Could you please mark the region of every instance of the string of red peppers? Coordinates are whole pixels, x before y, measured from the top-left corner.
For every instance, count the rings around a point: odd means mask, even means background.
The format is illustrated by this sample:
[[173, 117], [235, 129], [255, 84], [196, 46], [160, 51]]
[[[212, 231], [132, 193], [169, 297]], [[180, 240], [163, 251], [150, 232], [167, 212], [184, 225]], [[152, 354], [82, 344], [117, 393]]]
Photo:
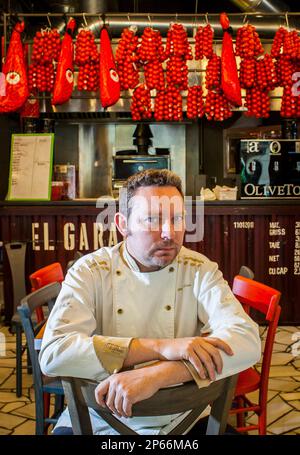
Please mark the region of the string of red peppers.
[[[193, 58], [186, 30], [182, 24], [173, 23], [168, 30], [165, 49], [160, 32], [150, 27], [145, 28], [140, 40], [136, 34], [136, 27], [130, 27], [123, 30], [116, 51], [116, 62], [122, 90], [134, 89], [131, 108], [133, 120], [151, 119], [153, 113], [156, 121], [169, 120], [182, 120], [182, 98], [181, 91], [187, 90], [187, 117], [193, 119], [206, 115], [209, 120], [223, 120], [232, 115], [229, 104], [221, 91], [221, 61], [213, 49], [213, 30], [210, 24], [198, 27], [195, 36], [195, 60], [207, 59], [205, 83], [207, 91], [206, 100], [204, 104], [202, 86], [198, 84], [189, 86], [187, 61]], [[300, 38], [295, 30], [289, 31], [283, 27], [279, 28], [274, 38], [270, 54], [265, 54], [257, 30], [250, 24], [246, 24], [238, 30], [236, 38], [236, 55], [240, 57], [239, 75], [241, 87], [246, 90], [245, 104], [247, 116], [268, 117], [270, 112], [270, 104], [269, 91], [278, 86], [283, 87], [281, 114], [284, 118], [300, 116], [300, 99], [293, 92], [293, 74], [300, 69]], [[52, 92], [55, 78], [55, 63], [58, 59], [61, 45], [60, 35], [56, 29], [46, 29], [37, 32], [34, 38], [31, 60], [28, 72], [30, 92]], [[93, 33], [87, 29], [81, 29], [77, 35], [75, 53], [75, 62], [79, 68], [77, 85], [79, 90], [97, 91], [98, 85], [98, 69], [99, 56]], [[151, 90], [156, 90], [154, 110], [151, 102]], [[140, 75], [139, 70], [143, 66], [144, 72], [144, 82], [140, 84]], [[166, 61], [166, 72], [162, 66]]]

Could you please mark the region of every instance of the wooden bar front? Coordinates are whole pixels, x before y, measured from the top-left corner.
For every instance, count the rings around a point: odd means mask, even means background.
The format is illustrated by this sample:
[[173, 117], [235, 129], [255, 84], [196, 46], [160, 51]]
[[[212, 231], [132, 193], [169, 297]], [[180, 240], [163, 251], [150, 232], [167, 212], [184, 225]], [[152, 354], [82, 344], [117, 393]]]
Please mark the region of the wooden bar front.
[[[204, 211], [204, 240], [185, 244], [189, 247], [204, 254], [217, 262], [230, 284], [242, 265], [250, 267], [255, 272], [255, 279], [278, 289], [282, 292], [282, 307], [281, 324], [300, 324], [300, 201], [232, 201], [206, 203]], [[98, 228], [97, 217], [101, 211], [95, 203], [79, 202], [50, 202], [31, 205], [20, 203], [4, 203], [0, 208], [0, 239], [3, 243], [18, 242], [27, 242], [25, 271], [27, 291], [30, 290], [28, 279], [29, 274], [41, 267], [58, 260], [65, 269], [69, 260], [73, 260], [76, 250], [85, 254], [103, 246], [112, 245], [121, 239], [111, 226], [109, 231], [101, 233]], [[4, 250], [4, 282], [5, 318], [8, 323], [13, 315], [13, 301], [11, 275], [7, 257]]]

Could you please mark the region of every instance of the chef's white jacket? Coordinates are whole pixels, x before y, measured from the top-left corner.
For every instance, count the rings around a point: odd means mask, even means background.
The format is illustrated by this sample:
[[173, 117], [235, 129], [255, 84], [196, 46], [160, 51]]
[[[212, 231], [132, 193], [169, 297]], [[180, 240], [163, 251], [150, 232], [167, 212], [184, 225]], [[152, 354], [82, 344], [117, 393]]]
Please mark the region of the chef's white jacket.
[[[200, 336], [205, 333], [223, 340], [232, 348], [234, 355], [229, 357], [222, 350], [223, 369], [220, 375], [216, 374], [216, 380], [226, 377], [246, 369], [257, 362], [261, 355], [261, 346], [257, 324], [245, 313], [241, 305], [233, 295], [216, 264], [201, 254], [183, 247], [172, 263], [158, 271], [146, 273], [140, 272], [135, 262], [128, 254], [125, 244], [122, 242], [113, 247], [104, 247], [79, 259], [67, 274], [60, 293], [47, 323], [40, 354], [40, 362], [43, 373], [49, 376], [72, 376], [101, 381], [112, 373], [121, 369], [132, 338], [174, 338]], [[142, 434], [163, 434], [164, 430], [168, 431], [173, 422], [178, 420], [178, 414], [173, 416], [121, 418], [123, 422]], [[95, 434], [116, 434], [106, 423], [92, 412], [92, 423]], [[192, 368], [187, 364], [199, 387], [208, 385], [209, 381], [200, 379]], [[72, 426], [66, 411], [58, 422], [58, 426]]]

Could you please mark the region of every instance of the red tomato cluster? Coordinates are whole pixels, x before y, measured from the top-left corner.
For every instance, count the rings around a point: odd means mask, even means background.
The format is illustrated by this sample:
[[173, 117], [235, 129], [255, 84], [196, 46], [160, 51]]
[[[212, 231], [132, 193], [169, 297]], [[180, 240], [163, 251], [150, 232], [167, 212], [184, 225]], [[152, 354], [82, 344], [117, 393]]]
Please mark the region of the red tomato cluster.
[[254, 58], [243, 58], [245, 59], [241, 59], [239, 71], [240, 71], [239, 76], [239, 77], [241, 88], [252, 88], [255, 82], [255, 71], [256, 63]]
[[293, 63], [290, 58], [284, 54], [281, 54], [278, 58], [275, 65], [277, 78], [278, 80], [278, 85], [284, 87], [291, 86], [293, 82], [292, 77], [293, 74], [295, 69]]
[[77, 87], [79, 91], [95, 91], [98, 89], [99, 79], [99, 55], [97, 47], [93, 33], [88, 29], [81, 29], [78, 34], [76, 39], [75, 54], [75, 62], [79, 69], [78, 76]]
[[173, 86], [165, 88], [167, 89], [158, 92], [155, 99], [155, 105], [154, 116], [157, 121], [167, 120], [168, 121], [181, 121], [183, 117], [182, 108], [182, 97], [178, 88]]
[[185, 28], [182, 24], [176, 23], [171, 24], [167, 33], [166, 50], [165, 48], [166, 57], [177, 56], [183, 57], [186, 60], [192, 60], [192, 56], [191, 47], [188, 41], [187, 33]]
[[190, 119], [195, 119], [203, 117], [205, 109], [204, 107], [203, 96], [203, 91], [201, 86], [199, 85], [194, 85], [196, 86], [189, 87], [188, 91], [187, 100], [187, 117]]
[[222, 121], [232, 116], [232, 112], [230, 109], [229, 103], [222, 92], [220, 92], [209, 90], [207, 93], [205, 107], [205, 113], [208, 120]]
[[139, 83], [138, 60], [137, 50], [138, 46], [138, 38], [136, 35], [137, 28], [132, 26], [124, 29], [121, 35], [116, 51], [116, 62], [118, 70], [118, 74], [120, 79], [121, 89], [126, 90], [135, 88]]
[[35, 36], [33, 40], [33, 46], [31, 58], [32, 61], [42, 63], [48, 62], [57, 61], [60, 53], [61, 43], [60, 35], [57, 29], [47, 29], [36, 32]]
[[246, 116], [253, 116], [257, 118], [268, 118], [270, 114], [269, 115], [270, 109], [270, 100], [267, 91], [260, 90], [258, 87], [254, 86], [253, 88], [247, 89], [246, 95], [245, 106], [248, 109], [245, 113]]
[[157, 60], [161, 61], [161, 62], [165, 60], [164, 49], [162, 42], [162, 38], [160, 32], [150, 27], [146, 27], [143, 33], [141, 38], [141, 42], [138, 53], [141, 61], [146, 62]]
[[195, 58], [196, 60], [200, 60], [204, 58], [204, 57], [208, 58], [208, 59], [212, 57], [213, 53], [213, 39], [214, 33], [213, 29], [210, 24], [205, 25], [207, 26], [199, 26], [195, 35]]
[[144, 84], [140, 84], [134, 91], [131, 104], [131, 109], [132, 119], [136, 121], [147, 119], [149, 119], [152, 117], [151, 96], [150, 91]]
[[245, 116], [263, 117], [264, 118], [269, 117], [270, 105], [270, 100], [268, 92], [276, 87], [277, 83], [277, 78], [275, 66], [271, 56], [267, 54], [261, 57], [264, 52], [259, 36], [254, 26], [247, 24], [238, 29], [236, 41], [236, 55], [241, 56], [240, 69], [240, 79], [241, 87], [246, 89], [246, 96], [244, 105], [247, 109]]
[[56, 29], [51, 30], [49, 29], [37, 31], [33, 41], [33, 46], [31, 58], [31, 64], [29, 65], [28, 74], [29, 88], [31, 92], [41, 91], [42, 92], [46, 91], [50, 92], [53, 90], [55, 78], [54, 62], [58, 60], [60, 52], [61, 44], [60, 35]]
[[163, 69], [161, 62], [159, 60], [155, 60], [149, 62], [144, 65], [144, 72], [146, 83], [150, 90], [153, 89], [159, 90], [163, 90], [165, 86], [164, 72]]
[[277, 80], [275, 66], [271, 57], [268, 53], [262, 58], [256, 60], [256, 78], [255, 83], [257, 87], [261, 90], [268, 90], [266, 91], [273, 90], [277, 85]]
[[284, 35], [283, 46], [283, 54], [287, 55], [288, 56], [292, 59], [296, 59], [300, 57], [299, 47], [300, 45], [300, 39], [296, 30], [291, 30], [293, 31], [290, 31]]
[[178, 56], [172, 56], [167, 62], [166, 77], [168, 86], [177, 86], [181, 90], [186, 90], [188, 87], [188, 68], [185, 60]]
[[296, 117], [300, 116], [300, 103], [299, 96], [294, 96], [292, 91], [292, 87], [290, 86], [285, 86], [283, 92], [282, 100], [281, 105], [281, 109], [280, 113], [282, 117], [288, 117], [286, 118]]
[[206, 88], [209, 90], [220, 90], [221, 88], [221, 57], [217, 56], [214, 52], [213, 57], [209, 59], [206, 69]]
[[188, 73], [187, 60], [191, 60], [193, 58], [186, 30], [182, 24], [173, 23], [170, 27], [167, 34], [166, 50], [165, 52], [168, 59], [166, 73], [168, 86], [175, 86], [179, 88], [179, 90], [186, 90], [188, 86]]
[[277, 31], [276, 32], [272, 45], [271, 50], [271, 55], [273, 58], [277, 58], [280, 56], [282, 48], [283, 48], [283, 44], [285, 41], [285, 37], [288, 33], [287, 29], [283, 27], [279, 27]]
[[160, 32], [150, 27], [146, 27], [141, 38], [141, 44], [139, 48], [138, 54], [141, 61], [144, 65], [145, 81], [149, 89], [163, 90], [165, 85], [164, 74], [162, 63], [165, 58], [164, 48], [162, 44], [162, 38]]
[[281, 104], [281, 109], [280, 113], [282, 117], [293, 117], [300, 116], [300, 104], [299, 97], [293, 94], [292, 87], [294, 82], [292, 77], [295, 72], [299, 71], [300, 49], [300, 39], [296, 30], [290, 31], [283, 27], [280, 27], [277, 31], [274, 38], [271, 50], [271, 56], [276, 59], [275, 63], [275, 67], [278, 86], [283, 87], [283, 92]]
[[48, 63], [41, 64], [35, 63], [31, 63], [28, 70], [28, 80], [29, 88], [30, 92], [34, 93], [37, 91], [43, 92], [47, 91], [48, 92], [52, 92], [54, 86], [55, 76], [55, 72], [54, 67], [52, 62], [46, 62]]
[[238, 29], [237, 33], [236, 42], [236, 54], [242, 58], [246, 58], [253, 57], [263, 54], [264, 50], [262, 45], [258, 34], [254, 26], [247, 24], [242, 27]]

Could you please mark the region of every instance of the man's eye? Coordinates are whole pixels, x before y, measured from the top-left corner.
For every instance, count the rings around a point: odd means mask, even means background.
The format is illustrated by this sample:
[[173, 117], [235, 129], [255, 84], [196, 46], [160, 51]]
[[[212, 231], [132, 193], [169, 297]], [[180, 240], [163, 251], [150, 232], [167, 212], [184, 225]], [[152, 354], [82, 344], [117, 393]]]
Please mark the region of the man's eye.
[[159, 218], [157, 217], [147, 217], [146, 220], [147, 222], [152, 224], [157, 223], [159, 222]]

